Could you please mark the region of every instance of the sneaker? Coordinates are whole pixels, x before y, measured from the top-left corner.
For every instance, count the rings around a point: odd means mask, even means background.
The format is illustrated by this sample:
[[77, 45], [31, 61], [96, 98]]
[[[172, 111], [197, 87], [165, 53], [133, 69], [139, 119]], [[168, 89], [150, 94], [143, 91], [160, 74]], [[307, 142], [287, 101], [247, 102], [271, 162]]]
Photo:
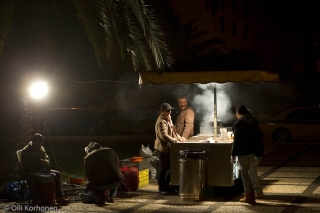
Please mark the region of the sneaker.
[[164, 195], [169, 195], [172, 194], [168, 191], [162, 191], [161, 194]]
[[62, 196], [58, 196], [60, 197], [56, 197], [56, 203], [65, 204], [67, 204], [69, 201], [70, 200]]
[[260, 198], [264, 196], [263, 192], [256, 192], [255, 194], [255, 198]]
[[161, 194], [164, 195], [176, 195], [177, 193], [173, 190], [168, 190], [166, 191], [162, 191]]

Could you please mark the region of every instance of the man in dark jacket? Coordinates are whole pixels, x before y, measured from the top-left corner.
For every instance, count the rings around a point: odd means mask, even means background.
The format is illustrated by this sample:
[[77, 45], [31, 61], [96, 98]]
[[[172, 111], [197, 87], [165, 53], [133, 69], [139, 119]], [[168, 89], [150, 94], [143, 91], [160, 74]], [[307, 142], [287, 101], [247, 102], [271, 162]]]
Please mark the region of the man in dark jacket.
[[[97, 204], [101, 205], [105, 203], [106, 199], [111, 203], [113, 203], [117, 192], [117, 188], [123, 180], [123, 176], [119, 168], [120, 166], [120, 162], [116, 153], [113, 149], [101, 147], [98, 143], [94, 142], [90, 142], [88, 146], [85, 149], [87, 153], [84, 159], [84, 166], [85, 174], [88, 180], [87, 185], [87, 189], [95, 195], [98, 199]], [[109, 197], [106, 197], [104, 193], [105, 190], [110, 190]]]
[[31, 203], [34, 205], [41, 205], [41, 202], [37, 188], [37, 182], [36, 184], [35, 174], [40, 173], [54, 173], [55, 175], [54, 180], [55, 184], [56, 202], [59, 203], [66, 204], [69, 200], [63, 197], [64, 193], [62, 182], [61, 173], [58, 171], [49, 169], [50, 161], [49, 157], [46, 153], [45, 149], [42, 145], [44, 141], [44, 137], [40, 133], [36, 133], [32, 138], [32, 139], [23, 149], [21, 155], [21, 161], [22, 169], [26, 178], [29, 188], [30, 192], [30, 196], [33, 202]]
[[[236, 115], [238, 119], [233, 125], [234, 139], [231, 155], [231, 162], [234, 163], [236, 162], [235, 158], [237, 155], [240, 166], [241, 173], [244, 189], [245, 196], [239, 200], [242, 202], [252, 203], [251, 204], [255, 203], [255, 198], [253, 186], [254, 184], [249, 174], [249, 170], [253, 163], [255, 157], [261, 157], [263, 154], [263, 146], [262, 135], [259, 126], [258, 122], [253, 116], [248, 109], [244, 106], [238, 106], [236, 110]], [[256, 173], [254, 179], [259, 180], [259, 178]]]

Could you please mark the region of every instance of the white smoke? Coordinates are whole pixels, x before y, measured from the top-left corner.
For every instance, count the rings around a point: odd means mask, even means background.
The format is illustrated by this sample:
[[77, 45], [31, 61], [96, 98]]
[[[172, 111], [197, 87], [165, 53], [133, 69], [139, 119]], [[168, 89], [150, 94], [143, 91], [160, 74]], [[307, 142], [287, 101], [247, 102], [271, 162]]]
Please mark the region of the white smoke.
[[197, 84], [197, 86], [203, 91], [199, 94], [195, 95], [191, 102], [194, 107], [197, 114], [202, 115], [201, 120], [201, 134], [213, 134], [214, 109], [214, 87], [216, 87], [217, 103], [217, 120], [226, 122], [231, 120], [234, 116], [231, 111], [232, 104], [228, 94], [227, 94], [223, 84], [212, 83], [208, 84]]

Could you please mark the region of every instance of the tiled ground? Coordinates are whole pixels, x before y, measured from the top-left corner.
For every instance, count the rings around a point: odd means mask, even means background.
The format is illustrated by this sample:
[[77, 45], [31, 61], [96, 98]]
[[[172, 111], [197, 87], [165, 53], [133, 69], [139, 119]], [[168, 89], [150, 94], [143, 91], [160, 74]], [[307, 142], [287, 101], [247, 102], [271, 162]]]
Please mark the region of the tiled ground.
[[[251, 205], [237, 201], [241, 198], [241, 193], [232, 191], [208, 198], [200, 202], [184, 201], [180, 200], [179, 196], [163, 196], [157, 192], [158, 187], [156, 180], [151, 180], [149, 185], [140, 189], [135, 192], [119, 192], [114, 204], [107, 203], [103, 206], [97, 206], [94, 204], [84, 204], [80, 202], [72, 202], [67, 206], [59, 207], [58, 212], [114, 212], [133, 213], [163, 212], [167, 213], [174, 212], [203, 212], [207, 213], [216, 212], [252, 212], [289, 213], [320, 212], [320, 161], [314, 162], [307, 158], [309, 152], [314, 153], [314, 150], [319, 150], [320, 143], [294, 143], [290, 144], [283, 144], [275, 147], [274, 150], [266, 155], [259, 168], [259, 174], [261, 178], [265, 195], [262, 199], [257, 199], [257, 204]], [[4, 212], [5, 205], [11, 206], [16, 203], [0, 203], [0, 212]]]

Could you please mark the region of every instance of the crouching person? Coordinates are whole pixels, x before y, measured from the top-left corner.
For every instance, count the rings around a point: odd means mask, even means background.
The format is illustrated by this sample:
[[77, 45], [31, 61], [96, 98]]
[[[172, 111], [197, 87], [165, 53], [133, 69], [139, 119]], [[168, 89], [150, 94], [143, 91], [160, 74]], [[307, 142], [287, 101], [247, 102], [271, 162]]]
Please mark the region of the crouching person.
[[[93, 194], [98, 198], [97, 205], [103, 205], [107, 201], [113, 203], [117, 193], [117, 189], [121, 184], [123, 180], [123, 175], [119, 168], [120, 166], [120, 162], [118, 156], [114, 150], [110, 148], [105, 147], [101, 147], [98, 143], [94, 142], [90, 142], [88, 146], [85, 149], [87, 154], [84, 158], [84, 168], [86, 177], [88, 181], [87, 184], [87, 191], [89, 191]], [[104, 192], [106, 190], [110, 190], [109, 196], [107, 197]]]
[[[42, 145], [44, 142], [44, 137], [40, 133], [36, 133], [32, 138], [32, 140], [22, 149], [21, 158], [21, 163], [23, 172], [29, 187], [30, 195], [32, 201], [32, 205], [42, 205], [40, 197], [41, 196], [38, 189], [37, 184], [39, 184], [36, 179], [36, 175], [40, 173], [41, 174], [47, 174], [54, 173], [54, 189], [52, 192], [55, 197], [55, 201], [53, 196], [52, 204], [57, 203], [66, 204], [69, 200], [64, 197], [64, 192], [62, 183], [61, 172], [54, 170], [50, 170], [49, 165], [50, 165], [50, 161], [49, 157], [46, 152], [44, 147]], [[41, 199], [44, 200], [44, 198]]]

